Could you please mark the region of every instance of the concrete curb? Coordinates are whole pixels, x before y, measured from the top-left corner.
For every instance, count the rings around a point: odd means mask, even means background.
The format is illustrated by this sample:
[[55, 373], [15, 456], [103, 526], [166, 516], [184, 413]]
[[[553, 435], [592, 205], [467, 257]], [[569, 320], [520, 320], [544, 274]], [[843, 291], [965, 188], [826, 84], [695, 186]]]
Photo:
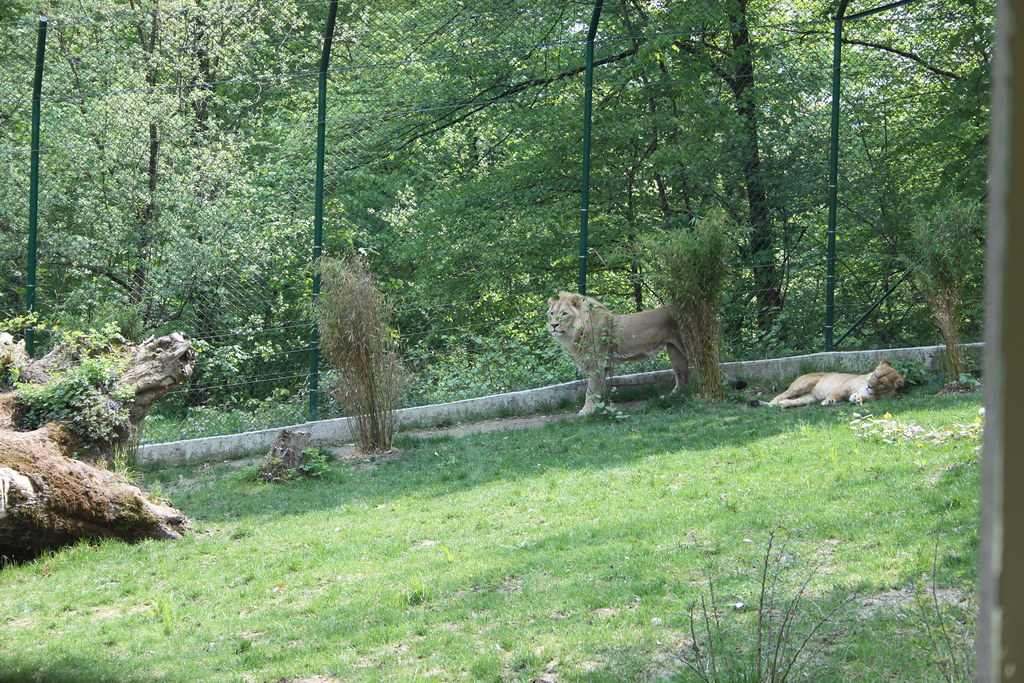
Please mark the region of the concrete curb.
[[[869, 372], [881, 360], [888, 359], [894, 361], [919, 362], [929, 371], [941, 366], [945, 346], [923, 346], [895, 349], [837, 352], [822, 352], [776, 359], [722, 363], [723, 375], [732, 378], [755, 379], [788, 383], [801, 374], [817, 371], [861, 373]], [[983, 346], [982, 342], [962, 345], [968, 357], [980, 365]]]
[[[818, 353], [775, 359], [722, 363], [722, 373], [727, 378], [740, 378], [750, 380], [788, 382], [803, 373], [815, 370], [820, 371], [868, 372], [880, 360], [919, 362], [928, 370], [940, 363], [944, 346], [930, 346], [898, 349]], [[396, 421], [398, 426], [433, 426], [448, 422], [458, 422], [496, 413], [528, 414], [569, 401], [581, 401], [585, 387], [585, 379], [546, 387], [440, 404], [397, 410]], [[168, 464], [195, 463], [228, 459], [244, 454], [268, 450], [282, 427], [251, 432], [140, 446], [136, 462], [144, 465], [156, 463]], [[310, 431], [313, 445], [346, 442], [353, 440], [351, 418], [336, 418], [286, 427]], [[672, 370], [616, 376], [612, 381], [613, 386], [623, 387], [673, 384]], [[983, 344], [965, 344], [968, 355], [980, 360]]]

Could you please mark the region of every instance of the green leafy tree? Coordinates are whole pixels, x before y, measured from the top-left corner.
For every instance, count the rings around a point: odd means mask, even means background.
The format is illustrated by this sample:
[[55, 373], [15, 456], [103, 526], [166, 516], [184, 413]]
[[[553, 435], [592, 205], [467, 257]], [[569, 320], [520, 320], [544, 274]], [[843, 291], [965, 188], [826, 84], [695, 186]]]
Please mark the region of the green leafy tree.
[[[317, 72], [327, 3], [214, 0], [171, 7], [149, 0], [20, 0], [0, 6], [0, 206], [1, 308], [15, 316], [24, 304], [30, 101], [37, 13], [52, 18], [44, 84], [37, 313], [61, 328], [89, 328], [114, 322], [131, 338], [179, 328], [204, 348], [188, 393], [162, 403], [160, 411], [196, 406], [230, 409], [301, 398], [308, 379]], [[513, 376], [519, 389], [568, 373], [538, 326], [541, 304], [554, 290], [575, 288], [579, 216], [583, 42], [592, 6], [544, 0], [461, 3], [399, 1], [340, 5], [328, 82], [324, 249], [328, 255], [363, 250], [389, 297], [415, 369], [444, 387], [489, 391]], [[604, 6], [596, 47], [588, 280], [614, 310], [649, 308], [653, 280], [641, 245], [689, 227], [704, 205], [721, 205], [732, 227], [727, 254], [731, 274], [722, 303], [722, 354], [735, 359], [820, 349], [833, 5], [813, 0], [666, 3], [641, 0]], [[886, 292], [889, 296], [844, 343], [847, 348], [919, 344], [931, 335], [931, 318], [909, 287], [901, 287], [916, 207], [936, 203], [947, 188], [974, 199], [984, 194], [993, 2], [938, 1], [895, 8], [845, 25], [842, 94], [837, 325], [851, 324]], [[978, 278], [963, 293], [964, 338], [976, 338], [981, 328]], [[533, 373], [495, 370], [492, 350], [511, 347]]]

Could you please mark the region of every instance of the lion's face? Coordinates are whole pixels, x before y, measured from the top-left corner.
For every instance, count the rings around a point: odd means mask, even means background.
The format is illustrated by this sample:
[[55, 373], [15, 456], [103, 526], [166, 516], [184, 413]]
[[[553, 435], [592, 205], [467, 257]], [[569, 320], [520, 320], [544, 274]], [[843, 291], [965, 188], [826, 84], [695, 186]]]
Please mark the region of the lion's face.
[[584, 300], [580, 295], [561, 292], [558, 298], [549, 299], [549, 306], [547, 316], [548, 331], [556, 338], [571, 337], [575, 336], [582, 327], [583, 306]]
[[866, 385], [868, 397], [872, 399], [885, 398], [895, 395], [896, 391], [902, 386], [905, 380], [905, 376], [898, 373], [891, 365], [888, 361], [882, 361], [868, 377]]

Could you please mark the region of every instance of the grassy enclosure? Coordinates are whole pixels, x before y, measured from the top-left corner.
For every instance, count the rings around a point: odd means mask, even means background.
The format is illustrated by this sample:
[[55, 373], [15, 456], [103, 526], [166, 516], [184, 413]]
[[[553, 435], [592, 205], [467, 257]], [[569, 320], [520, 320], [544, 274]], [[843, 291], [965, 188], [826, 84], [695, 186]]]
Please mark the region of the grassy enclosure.
[[[531, 430], [417, 440], [398, 434], [399, 458], [338, 459], [318, 478], [275, 487], [255, 481], [256, 460], [143, 472], [143, 487], [171, 497], [201, 531], [183, 542], [81, 545], [0, 572], [5, 595], [0, 632], [0, 681], [522, 680], [595, 681], [702, 680], [690, 666], [693, 636], [703, 637], [709, 618], [718, 621], [719, 665], [755, 675], [758, 644], [773, 642], [759, 598], [767, 584], [782, 607], [792, 605], [795, 646], [838, 604], [850, 601], [808, 638], [789, 676], [809, 680], [943, 680], [942, 667], [957, 662], [962, 679], [969, 678], [979, 491], [978, 394], [938, 394], [923, 386], [904, 396], [859, 407], [754, 410], [730, 401], [700, 402], [686, 396], [634, 406], [625, 422], [596, 419], [557, 422]], [[706, 609], [713, 592], [718, 607], [710, 617]]]
[[[179, 543], [82, 544], [1, 569], [0, 682], [335, 681], [958, 680], [971, 678], [979, 491], [977, 382], [957, 348], [981, 336], [984, 246], [978, 224], [985, 190], [994, 2], [892, 3], [845, 23], [843, 63], [835, 63], [831, 10], [802, 3], [609, 3], [598, 23], [595, 4], [539, 0], [349, 4], [323, 0], [215, 0], [178, 7], [146, 0], [113, 10], [100, 0], [19, 0], [0, 10], [0, 102], [6, 103], [0, 134], [0, 244], [13, 266], [0, 281], [0, 313], [40, 350], [54, 343], [53, 329], [115, 329], [134, 340], [179, 331], [193, 341], [200, 357], [190, 381], [163, 400], [142, 437], [150, 443], [279, 427], [317, 418], [356, 416], [366, 456], [318, 462], [314, 476], [273, 487], [258, 480], [256, 460], [141, 471], [139, 484], [189, 514], [199, 532]], [[543, 331], [543, 303], [584, 265], [590, 293], [621, 314], [669, 304], [685, 323], [697, 380], [681, 395], [626, 407], [627, 416], [561, 421], [532, 430], [422, 439], [395, 433], [392, 409], [546, 386], [575, 378], [573, 365]], [[948, 375], [963, 393], [938, 393], [937, 383], [870, 405], [754, 410], [722, 386], [719, 363], [831, 351], [833, 327], [843, 351], [947, 344]], [[71, 377], [76, 406], [109, 373], [97, 364], [90, 384]], [[582, 127], [596, 163], [579, 187]], [[838, 206], [830, 201], [828, 157], [841, 161]], [[580, 122], [584, 90], [594, 97], [593, 128]], [[40, 395], [39, 420], [52, 419], [55, 397]], [[589, 243], [575, 227], [578, 213], [589, 216]], [[352, 252], [366, 259], [344, 265], [332, 258]], [[584, 50], [597, 67], [584, 84]]]

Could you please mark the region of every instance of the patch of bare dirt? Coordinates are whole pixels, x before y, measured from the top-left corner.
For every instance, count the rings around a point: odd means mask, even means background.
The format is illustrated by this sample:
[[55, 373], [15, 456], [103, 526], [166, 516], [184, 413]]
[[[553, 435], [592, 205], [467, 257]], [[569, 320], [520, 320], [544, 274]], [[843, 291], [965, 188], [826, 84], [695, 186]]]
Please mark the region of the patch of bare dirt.
[[500, 431], [529, 429], [537, 427], [553, 422], [571, 419], [576, 416], [576, 413], [564, 413], [560, 414], [497, 418], [475, 422], [422, 430], [415, 430], [404, 433], [417, 438], [430, 438], [443, 435], [459, 438], [472, 434], [490, 433]]
[[[481, 434], [494, 432], [535, 428], [553, 422], [575, 418], [576, 412], [545, 415], [537, 415], [514, 417], [506, 417], [420, 429], [404, 430], [400, 434], [418, 439], [426, 439], [444, 436], [459, 438], [474, 434]], [[399, 448], [385, 453], [367, 453], [359, 451], [354, 443], [332, 445], [328, 448], [341, 462], [360, 464], [372, 467], [400, 457], [402, 452]]]
[[964, 384], [954, 381], [944, 385], [944, 387], [937, 392], [937, 395], [950, 395], [971, 394], [976, 393], [980, 390], [978, 386], [971, 384]]
[[[898, 612], [904, 612], [910, 610], [915, 604], [917, 594], [912, 588], [904, 587], [890, 592], [866, 596], [859, 599], [857, 613], [860, 618], [870, 618], [877, 612], [886, 610]], [[936, 601], [941, 604], [952, 605], [962, 605], [971, 598], [965, 591], [952, 589], [936, 589], [933, 596], [930, 592], [926, 596], [929, 603]]]
[[385, 462], [398, 459], [403, 453], [402, 449], [393, 448], [386, 452], [369, 453], [359, 450], [354, 443], [329, 446], [327, 448], [336, 459], [347, 464], [353, 464], [368, 467], [375, 467]]

